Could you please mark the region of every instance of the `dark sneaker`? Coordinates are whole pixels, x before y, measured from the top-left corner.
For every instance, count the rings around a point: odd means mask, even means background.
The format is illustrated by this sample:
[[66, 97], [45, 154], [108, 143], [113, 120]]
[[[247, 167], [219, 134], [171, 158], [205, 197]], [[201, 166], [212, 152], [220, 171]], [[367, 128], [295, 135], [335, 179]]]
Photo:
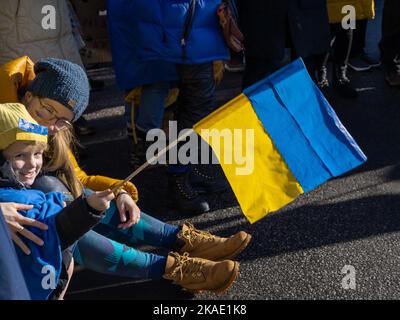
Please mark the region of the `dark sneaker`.
[[194, 215], [204, 213], [209, 211], [210, 209], [209, 205], [205, 199], [192, 187], [189, 176], [189, 172], [181, 174], [170, 174], [168, 178], [168, 190], [169, 206], [175, 209], [180, 211], [183, 215]]
[[372, 67], [370, 68], [375, 68], [380, 67], [382, 63], [380, 63], [382, 62], [378, 59], [371, 58], [365, 55], [364, 54], [361, 58], [367, 63]]
[[223, 192], [229, 189], [229, 184], [226, 179], [224, 175], [220, 172], [213, 173], [207, 172], [203, 172], [206, 170], [201, 170], [196, 166], [192, 166], [190, 173], [190, 180], [193, 187], [199, 194], [206, 193], [218, 193]]
[[387, 81], [390, 86], [394, 86], [399, 87], [400, 85], [400, 62], [399, 64], [395, 64], [392, 66], [387, 67], [386, 73], [385, 77]]
[[363, 71], [367, 71], [371, 69], [372, 67], [368, 62], [364, 60], [361, 56], [358, 56], [356, 57], [348, 60], [348, 66], [352, 69], [357, 72]]
[[142, 137], [137, 137], [137, 143], [133, 143], [132, 151], [130, 157], [130, 163], [134, 169], [138, 168], [146, 162], [146, 152], [149, 145], [146, 141], [147, 140], [140, 138]]
[[342, 65], [340, 66], [336, 66], [335, 68], [333, 86], [336, 91], [341, 95], [344, 97], [349, 98], [357, 98], [359, 94], [358, 93], [356, 89], [352, 86], [350, 80], [347, 76], [347, 67], [346, 65]]

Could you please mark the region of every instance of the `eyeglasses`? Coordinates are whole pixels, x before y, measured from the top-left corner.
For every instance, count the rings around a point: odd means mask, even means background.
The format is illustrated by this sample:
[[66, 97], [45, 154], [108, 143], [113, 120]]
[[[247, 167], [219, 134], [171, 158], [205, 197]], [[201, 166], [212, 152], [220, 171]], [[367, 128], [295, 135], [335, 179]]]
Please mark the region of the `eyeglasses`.
[[60, 131], [61, 131], [74, 128], [73, 127], [72, 125], [67, 119], [63, 118], [57, 117], [57, 113], [54, 107], [47, 105], [43, 103], [41, 98], [38, 98], [40, 106], [45, 111], [47, 115], [43, 120], [50, 121], [56, 120], [55, 125], [56, 128]]

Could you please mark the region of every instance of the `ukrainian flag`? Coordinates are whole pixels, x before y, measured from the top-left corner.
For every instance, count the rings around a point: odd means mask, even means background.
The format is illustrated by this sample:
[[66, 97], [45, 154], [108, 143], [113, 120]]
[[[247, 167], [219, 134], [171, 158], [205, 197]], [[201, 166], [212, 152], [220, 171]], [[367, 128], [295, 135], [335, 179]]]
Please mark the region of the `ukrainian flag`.
[[[232, 188], [244, 214], [252, 224], [271, 212], [278, 210], [302, 194], [315, 188], [329, 179], [343, 174], [365, 162], [367, 158], [342, 124], [334, 111], [310, 77], [301, 59], [298, 59], [265, 79], [248, 88], [241, 94], [196, 124], [193, 128], [213, 149]], [[237, 149], [231, 139], [213, 140], [209, 132], [213, 129], [219, 131], [228, 130], [240, 132], [253, 132], [252, 136], [243, 134], [241, 142], [253, 162], [250, 171], [243, 174], [243, 163], [236, 161], [224, 161], [224, 159], [236, 159]]]

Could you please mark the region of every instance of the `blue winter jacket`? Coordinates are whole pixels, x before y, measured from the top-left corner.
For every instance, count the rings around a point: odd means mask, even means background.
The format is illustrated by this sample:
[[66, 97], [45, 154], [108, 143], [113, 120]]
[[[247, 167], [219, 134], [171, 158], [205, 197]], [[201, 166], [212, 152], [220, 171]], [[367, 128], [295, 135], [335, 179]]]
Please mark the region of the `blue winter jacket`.
[[[139, 85], [163, 81], [172, 81], [177, 79], [175, 68], [174, 64], [197, 64], [220, 60], [226, 60], [229, 56], [229, 52], [225, 44], [216, 13], [221, 0], [195, 0], [196, 4], [191, 25], [185, 28], [187, 17], [191, 11], [189, 9], [191, 0], [109, 0], [107, 10], [108, 22], [114, 65], [119, 86], [125, 89], [130, 89]], [[182, 40], [186, 28], [187, 32], [185, 46], [182, 46]]]
[[0, 300], [30, 300], [29, 294], [24, 277], [20, 268], [19, 262], [10, 236], [9, 231], [4, 219], [3, 214], [0, 209]]
[[0, 188], [0, 202], [12, 202], [24, 204], [32, 204], [34, 208], [27, 211], [18, 211], [25, 216], [44, 223], [48, 225], [48, 230], [44, 231], [33, 227], [26, 228], [44, 241], [44, 246], [39, 246], [27, 239], [22, 239], [31, 251], [31, 255], [26, 255], [18, 246], [16, 249], [22, 272], [26, 282], [31, 298], [35, 300], [46, 300], [53, 290], [52, 284], [57, 285], [60, 276], [62, 259], [60, 242], [56, 227], [55, 215], [63, 209], [63, 197], [62, 193], [56, 192], [45, 194], [41, 191], [24, 189], [20, 190], [9, 188]]

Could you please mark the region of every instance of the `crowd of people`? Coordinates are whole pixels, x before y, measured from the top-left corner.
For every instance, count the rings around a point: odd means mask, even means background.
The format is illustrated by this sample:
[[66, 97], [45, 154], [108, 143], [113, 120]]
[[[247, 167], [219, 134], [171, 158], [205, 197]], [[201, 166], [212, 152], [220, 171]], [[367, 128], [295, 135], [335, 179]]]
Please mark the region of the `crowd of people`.
[[[247, 247], [252, 236], [243, 231], [226, 238], [197, 229], [189, 222], [177, 226], [161, 221], [142, 211], [137, 204], [139, 192], [132, 183], [99, 175], [87, 175], [80, 167], [74, 154], [74, 128], [84, 133], [85, 124], [77, 125], [89, 103], [89, 95], [94, 82], [89, 80], [78, 52], [84, 46], [74, 8], [69, 1], [59, 1], [62, 32], [49, 34], [40, 25], [42, 0], [31, 4], [9, 0], [0, 12], [0, 211], [0, 299], [63, 299], [76, 263], [100, 273], [137, 279], [167, 279], [193, 292], [208, 291], [219, 293], [229, 288], [239, 273], [239, 264], [234, 258]], [[242, 88], [247, 88], [280, 68], [291, 60], [302, 57], [314, 81], [325, 95], [338, 94], [354, 100], [359, 94], [347, 70], [365, 71], [382, 65], [388, 85], [400, 88], [400, 2], [396, 0], [284, 0], [229, 0], [182, 1], [176, 4], [156, 0], [138, 1], [113, 0], [107, 2], [107, 23], [117, 84], [127, 97], [125, 109], [128, 137], [134, 143], [131, 160], [132, 169], [146, 162], [147, 132], [161, 127], [165, 108], [173, 103], [177, 106], [175, 116], [179, 131], [192, 126], [216, 109], [216, 88], [223, 76], [223, 69], [243, 72]], [[212, 164], [193, 166], [179, 162], [168, 166], [168, 198], [173, 209], [189, 217], [212, 210], [203, 193], [218, 193], [227, 190], [229, 186], [219, 165]], [[168, 249], [168, 256], [163, 256], [134, 249], [140, 243]], [[241, 30], [240, 48], [233, 47], [225, 35], [235, 26]], [[55, 285], [43, 286], [43, 269], [50, 265]], [[223, 3], [226, 25], [217, 14]], [[25, 26], [18, 36], [14, 31], [15, 25], [21, 23]], [[38, 19], [26, 19], [26, 12], [36, 12]], [[341, 10], [351, 2], [355, 14]]]

